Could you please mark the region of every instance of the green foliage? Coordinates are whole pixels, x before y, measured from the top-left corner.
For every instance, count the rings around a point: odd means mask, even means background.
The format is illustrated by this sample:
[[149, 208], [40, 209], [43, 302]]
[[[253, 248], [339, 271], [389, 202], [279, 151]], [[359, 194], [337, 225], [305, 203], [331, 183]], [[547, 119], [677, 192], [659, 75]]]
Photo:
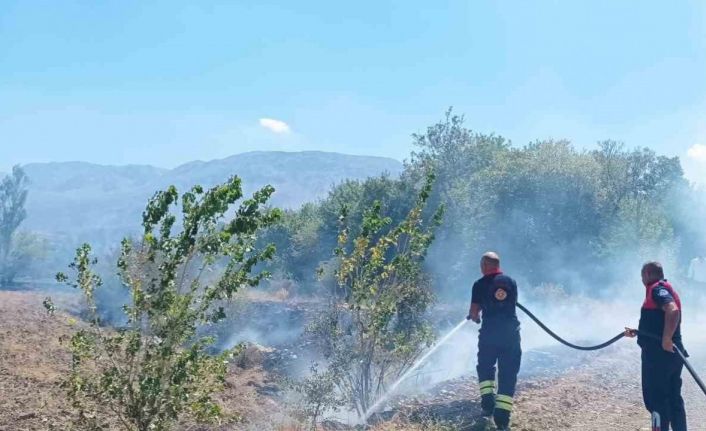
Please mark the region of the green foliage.
[[337, 264], [330, 252], [337, 245], [341, 206], [347, 207], [348, 245], [362, 233], [366, 211], [378, 201], [391, 226], [401, 222], [414, 205], [415, 187], [422, 183], [429, 169], [433, 169], [437, 177], [422, 215], [429, 218], [434, 208], [443, 205], [446, 209], [445, 222], [437, 231], [424, 266], [439, 293], [450, 298], [466, 295], [469, 281], [477, 277], [477, 257], [487, 249], [499, 250], [505, 264], [524, 279], [534, 284], [549, 282], [574, 284], [577, 277], [609, 283], [616, 274], [610, 270], [602, 273], [603, 280], [597, 280], [595, 268], [617, 261], [637, 262], [645, 258], [691, 257], [702, 252], [700, 221], [695, 215], [703, 213], [692, 190], [687, 185], [678, 159], [661, 156], [646, 148], [628, 149], [616, 141], [603, 141], [592, 151], [577, 150], [569, 141], [537, 141], [521, 147], [513, 146], [501, 136], [474, 132], [464, 126], [464, 118], [449, 110], [441, 121], [412, 136], [416, 148], [400, 179], [383, 176], [360, 181], [346, 181], [333, 188], [325, 200], [285, 214], [285, 223], [268, 233], [267, 240], [273, 240], [283, 252], [273, 268], [280, 276], [289, 278], [306, 287], [298, 291], [316, 294], [323, 288], [334, 288], [336, 283], [330, 276], [317, 284], [311, 275], [317, 267], [331, 267]]
[[21, 167], [14, 166], [11, 174], [5, 177], [0, 183], [0, 285], [11, 283], [19, 272], [27, 267], [32, 259], [41, 255], [41, 251], [38, 247], [39, 239], [29, 234], [18, 234], [17, 230], [26, 217], [25, 205], [28, 193], [27, 189], [28, 179]]
[[275, 244], [278, 251], [271, 265], [271, 269], [277, 276], [300, 282], [310, 282], [317, 264], [324, 254], [321, 238], [321, 229], [323, 221], [320, 214], [320, 206], [310, 203], [304, 205], [297, 211], [288, 210], [284, 212], [280, 223], [268, 229], [264, 234], [261, 241]]
[[556, 262], [558, 252], [567, 256], [583, 255], [590, 258], [592, 254], [585, 246], [600, 233], [601, 219], [595, 193], [598, 189], [598, 165], [589, 153], [576, 151], [568, 141], [545, 141], [533, 143], [521, 149], [511, 151], [496, 166], [496, 181], [494, 185], [496, 201], [491, 220], [496, 222], [492, 225], [493, 240], [501, 245], [487, 248], [500, 248], [505, 259], [514, 262], [513, 267], [520, 266], [524, 275], [534, 281], [541, 281]]
[[412, 153], [411, 162], [407, 165], [405, 175], [419, 181], [431, 167], [436, 174], [437, 178], [434, 192], [430, 198], [430, 205], [442, 203], [447, 207], [448, 214], [444, 230], [452, 230], [458, 233], [467, 232], [472, 235], [480, 235], [474, 223], [466, 223], [467, 218], [483, 221], [490, 213], [494, 202], [493, 195], [494, 182], [499, 175], [497, 171], [498, 163], [510, 153], [510, 143], [500, 136], [477, 133], [463, 127], [464, 120], [463, 116], [455, 115], [449, 109], [446, 113], [444, 120], [427, 128], [426, 133], [413, 135], [413, 144], [420, 150]]
[[[424, 183], [414, 205], [403, 220], [395, 224], [389, 216], [383, 215], [383, 203], [377, 201], [364, 210], [360, 224], [351, 226], [348, 212], [344, 209], [341, 216], [342, 224], [335, 251], [338, 261], [335, 276], [343, 295], [332, 298], [332, 310], [311, 328], [317, 342], [327, 360], [337, 388], [360, 414], [366, 411], [389, 382], [406, 371], [433, 336], [425, 314], [433, 300], [429, 281], [422, 270], [422, 263], [434, 238], [434, 230], [441, 222], [443, 208], [439, 207], [427, 221], [422, 215], [432, 190], [433, 177], [429, 176]], [[352, 237], [351, 232], [359, 232]]]
[[641, 261], [654, 260], [656, 255], [661, 259], [675, 257], [675, 249], [674, 232], [665, 209], [654, 205], [650, 201], [637, 198], [625, 198], [619, 205], [614, 223], [608, 226], [601, 244], [602, 249], [608, 257], [615, 257], [616, 254], [628, 249]]
[[[56, 279], [81, 290], [91, 316], [90, 324], [79, 329], [68, 343], [72, 354], [71, 373], [64, 386], [78, 415], [76, 422], [80, 429], [169, 430], [182, 416], [198, 420], [217, 420], [222, 412], [211, 396], [222, 387], [228, 362], [234, 352], [226, 351], [216, 357], [205, 353], [214, 340], [198, 335], [198, 328], [225, 318], [223, 302], [244, 286], [256, 286], [268, 273], [256, 271], [257, 265], [274, 257], [274, 246], [256, 247], [257, 232], [277, 222], [280, 211], [264, 208], [274, 190], [269, 185], [243, 201], [233, 212], [232, 207], [243, 197], [240, 180], [235, 177], [207, 191], [197, 185], [180, 197], [174, 186], [155, 194], [143, 213], [143, 236], [139, 244], [126, 238], [122, 243], [116, 270], [124, 287], [129, 293], [132, 302], [124, 306], [128, 324], [116, 331], [103, 328], [97, 311], [96, 292], [104, 282], [92, 269], [97, 262], [87, 244], [80, 247], [70, 267], [76, 277], [58, 274]], [[177, 229], [177, 215], [174, 210], [180, 203], [181, 217]], [[52, 308], [51, 301], [45, 301], [48, 308]]]
[[371, 177], [364, 181], [345, 181], [331, 190], [327, 198], [318, 203], [307, 204], [298, 210], [285, 212], [281, 223], [269, 229], [263, 236], [262, 241], [276, 244], [278, 254], [269, 269], [278, 276], [291, 279], [299, 284], [301, 293], [317, 294], [320, 286], [316, 278], [317, 268], [334, 265], [332, 250], [337, 246], [338, 234], [341, 222], [340, 211], [344, 205], [347, 209], [347, 220], [352, 238], [359, 233], [365, 209], [377, 201], [381, 203], [383, 211], [396, 223], [405, 218], [409, 210], [414, 204], [416, 182], [393, 179], [386, 175]]
[[302, 415], [304, 419], [308, 421], [309, 430], [316, 431], [319, 422], [327, 412], [335, 411], [345, 404], [345, 400], [337, 393], [336, 382], [336, 377], [331, 370], [320, 371], [318, 364], [314, 363], [310, 369], [310, 374], [301, 381], [296, 383], [293, 387], [299, 396], [299, 400], [300, 408], [298, 413]]
[[[431, 165], [439, 175], [430, 202], [444, 203], [448, 209], [446, 221], [438, 233], [437, 247], [431, 250], [428, 263], [436, 280], [450, 287], [448, 293], [454, 296], [467, 288], [468, 280], [475, 278], [477, 256], [488, 249], [498, 250], [508, 266], [534, 283], [550, 281], [573, 281], [576, 274], [595, 280], [595, 267], [604, 266], [608, 258], [639, 259], [645, 256], [663, 257], [653, 253], [660, 248], [675, 248], [678, 244], [678, 233], [671, 228], [681, 204], [669, 198], [686, 184], [678, 159], [659, 156], [649, 149], [626, 150], [622, 144], [612, 141], [601, 142], [597, 151], [578, 151], [567, 141], [538, 141], [520, 148], [512, 147], [501, 137], [479, 134], [463, 127], [463, 118], [448, 112], [444, 120], [428, 128], [425, 134], [414, 136], [414, 142], [420, 148], [406, 168], [405, 178], [418, 178]], [[670, 210], [659, 209], [660, 204], [673, 206]], [[637, 212], [636, 205], [650, 213]], [[567, 280], [559, 278], [569, 273]]]
[[614, 261], [627, 258], [637, 262], [658, 259], [663, 260], [668, 264], [673, 265], [678, 254], [680, 240], [678, 231], [683, 202], [675, 198], [682, 195], [687, 186], [678, 158], [670, 158], [656, 155], [654, 151], [644, 148], [627, 151], [622, 144], [612, 141], [599, 142], [599, 150], [591, 153], [599, 165], [599, 181], [596, 194], [600, 214], [596, 217], [601, 226], [594, 244], [594, 251], [597, 256]]
[[13, 234], [26, 217], [26, 211], [24, 207], [27, 199], [27, 186], [28, 180], [23, 170], [18, 166], [14, 166], [11, 174], [5, 177], [0, 184], [0, 250], [7, 250]]
[[48, 314], [53, 316], [56, 310], [55, 305], [51, 297], [45, 297], [45, 298], [42, 303]]
[[513, 273], [532, 284], [551, 282], [573, 285], [581, 278], [594, 282], [611, 283], [618, 272], [606, 271], [596, 274], [595, 268], [604, 267], [616, 261], [637, 263], [643, 259], [689, 258], [702, 253], [706, 243], [700, 226], [704, 206], [685, 181], [678, 158], [661, 156], [646, 148], [627, 149], [621, 142], [601, 141], [595, 150], [579, 150], [566, 140], [546, 140], [515, 147], [501, 136], [478, 133], [465, 127], [464, 118], [448, 110], [443, 120], [412, 136], [415, 149], [400, 179], [383, 176], [360, 181], [346, 181], [333, 188], [325, 200], [287, 213], [284, 225], [268, 233], [284, 252], [273, 267], [280, 276], [290, 277], [306, 288], [299, 290], [315, 294], [323, 287], [327, 290], [336, 284], [331, 276], [317, 284], [311, 275], [317, 267], [331, 267], [337, 264], [330, 252], [337, 245], [340, 208], [346, 206], [349, 245], [361, 232], [366, 211], [377, 201], [392, 225], [399, 223], [414, 205], [415, 187], [422, 183], [430, 167], [435, 172], [436, 180], [422, 215], [429, 218], [434, 208], [444, 204], [446, 213], [424, 265], [438, 292], [450, 298], [466, 295], [469, 281], [477, 277], [477, 257], [489, 249], [498, 250]]
[[0, 265], [0, 285], [12, 283], [18, 275], [30, 275], [36, 273], [36, 264], [40, 263], [46, 258], [49, 247], [47, 241], [43, 238], [33, 233], [25, 231], [14, 232], [10, 242], [9, 252], [4, 256], [3, 261]]

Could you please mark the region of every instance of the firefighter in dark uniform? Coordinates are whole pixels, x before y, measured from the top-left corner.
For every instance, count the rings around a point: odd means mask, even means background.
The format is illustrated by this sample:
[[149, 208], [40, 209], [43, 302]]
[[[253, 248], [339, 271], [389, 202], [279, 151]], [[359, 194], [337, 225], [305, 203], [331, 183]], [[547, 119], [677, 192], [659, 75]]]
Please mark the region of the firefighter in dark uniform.
[[[484, 416], [488, 417], [492, 415], [498, 430], [508, 430], [516, 384], [521, 361], [520, 324], [516, 314], [516, 306], [518, 294], [516, 282], [500, 271], [500, 259], [496, 253], [488, 252], [482, 256], [480, 265], [483, 276], [473, 284], [470, 312], [467, 318], [477, 323], [482, 323], [479, 333], [477, 370], [481, 396], [481, 405]], [[496, 364], [498, 373], [496, 395]]]
[[626, 327], [626, 335], [630, 337], [638, 336], [637, 340], [642, 352], [642, 388], [645, 407], [652, 415], [653, 429], [664, 431], [671, 429], [675, 431], [687, 431], [686, 416], [683, 399], [681, 395], [683, 362], [674, 349], [675, 345], [686, 355], [682, 341], [680, 326], [682, 306], [678, 294], [664, 276], [662, 265], [657, 262], [648, 262], [643, 266], [641, 274], [643, 283], [646, 288], [646, 296], [642, 307], [638, 331]]

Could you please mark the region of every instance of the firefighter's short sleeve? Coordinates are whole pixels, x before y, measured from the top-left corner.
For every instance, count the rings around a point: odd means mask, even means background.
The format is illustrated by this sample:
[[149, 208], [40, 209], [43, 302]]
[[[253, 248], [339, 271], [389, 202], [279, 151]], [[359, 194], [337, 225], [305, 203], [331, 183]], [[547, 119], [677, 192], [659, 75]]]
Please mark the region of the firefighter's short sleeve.
[[472, 288], [472, 294], [471, 303], [480, 304], [482, 303], [482, 299], [480, 285], [478, 282], [475, 282]]
[[660, 307], [672, 302], [675, 302], [673, 297], [669, 290], [663, 287], [657, 287], [652, 290], [652, 295], [653, 299]]

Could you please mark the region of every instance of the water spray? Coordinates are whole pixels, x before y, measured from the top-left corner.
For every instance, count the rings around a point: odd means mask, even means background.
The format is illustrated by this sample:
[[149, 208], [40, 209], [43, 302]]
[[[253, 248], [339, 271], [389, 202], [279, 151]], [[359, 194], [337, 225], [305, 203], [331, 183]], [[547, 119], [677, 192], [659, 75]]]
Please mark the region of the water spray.
[[391, 385], [390, 389], [386, 392], [369, 408], [365, 411], [363, 418], [365, 423], [375, 411], [377, 409], [384, 404], [400, 385], [403, 382], [427, 360], [432, 355], [443, 345], [457, 332], [466, 324], [467, 320], [463, 319], [457, 326], [452, 329], [437, 342], [420, 358], [400, 377]]
[[[457, 332], [466, 324], [467, 320], [465, 319], [452, 329], [437, 342], [400, 377], [391, 385], [390, 389], [381, 396], [371, 407], [367, 409], [363, 417], [365, 423], [373, 413], [386, 402], [399, 386], [431, 356]], [[569, 342], [559, 336], [550, 329], [525, 307], [517, 302], [517, 306], [545, 331], [551, 336], [563, 344], [574, 349], [588, 351], [602, 349], [616, 342], [624, 337], [626, 333], [621, 333], [606, 342], [593, 346], [580, 346]], [[706, 394], [706, 386], [697, 374], [687, 359], [685, 354], [675, 345], [675, 351], [681, 358], [684, 364], [702, 391]], [[657, 339], [658, 337], [652, 334], [640, 332], [640, 334], [646, 336]]]

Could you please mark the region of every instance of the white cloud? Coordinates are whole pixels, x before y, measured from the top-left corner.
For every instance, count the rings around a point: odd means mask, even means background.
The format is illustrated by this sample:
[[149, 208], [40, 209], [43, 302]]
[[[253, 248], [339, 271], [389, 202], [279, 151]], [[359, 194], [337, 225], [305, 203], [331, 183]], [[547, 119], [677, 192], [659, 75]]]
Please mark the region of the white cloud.
[[287, 134], [291, 132], [291, 130], [288, 124], [282, 121], [274, 119], [268, 118], [263, 118], [259, 119], [259, 125], [274, 133], [279, 134]]
[[706, 188], [706, 144], [694, 144], [686, 151], [686, 157], [682, 158], [682, 164], [686, 178], [693, 183]]
[[687, 156], [691, 159], [701, 162], [706, 162], [706, 145], [702, 144], [695, 144], [687, 150]]

